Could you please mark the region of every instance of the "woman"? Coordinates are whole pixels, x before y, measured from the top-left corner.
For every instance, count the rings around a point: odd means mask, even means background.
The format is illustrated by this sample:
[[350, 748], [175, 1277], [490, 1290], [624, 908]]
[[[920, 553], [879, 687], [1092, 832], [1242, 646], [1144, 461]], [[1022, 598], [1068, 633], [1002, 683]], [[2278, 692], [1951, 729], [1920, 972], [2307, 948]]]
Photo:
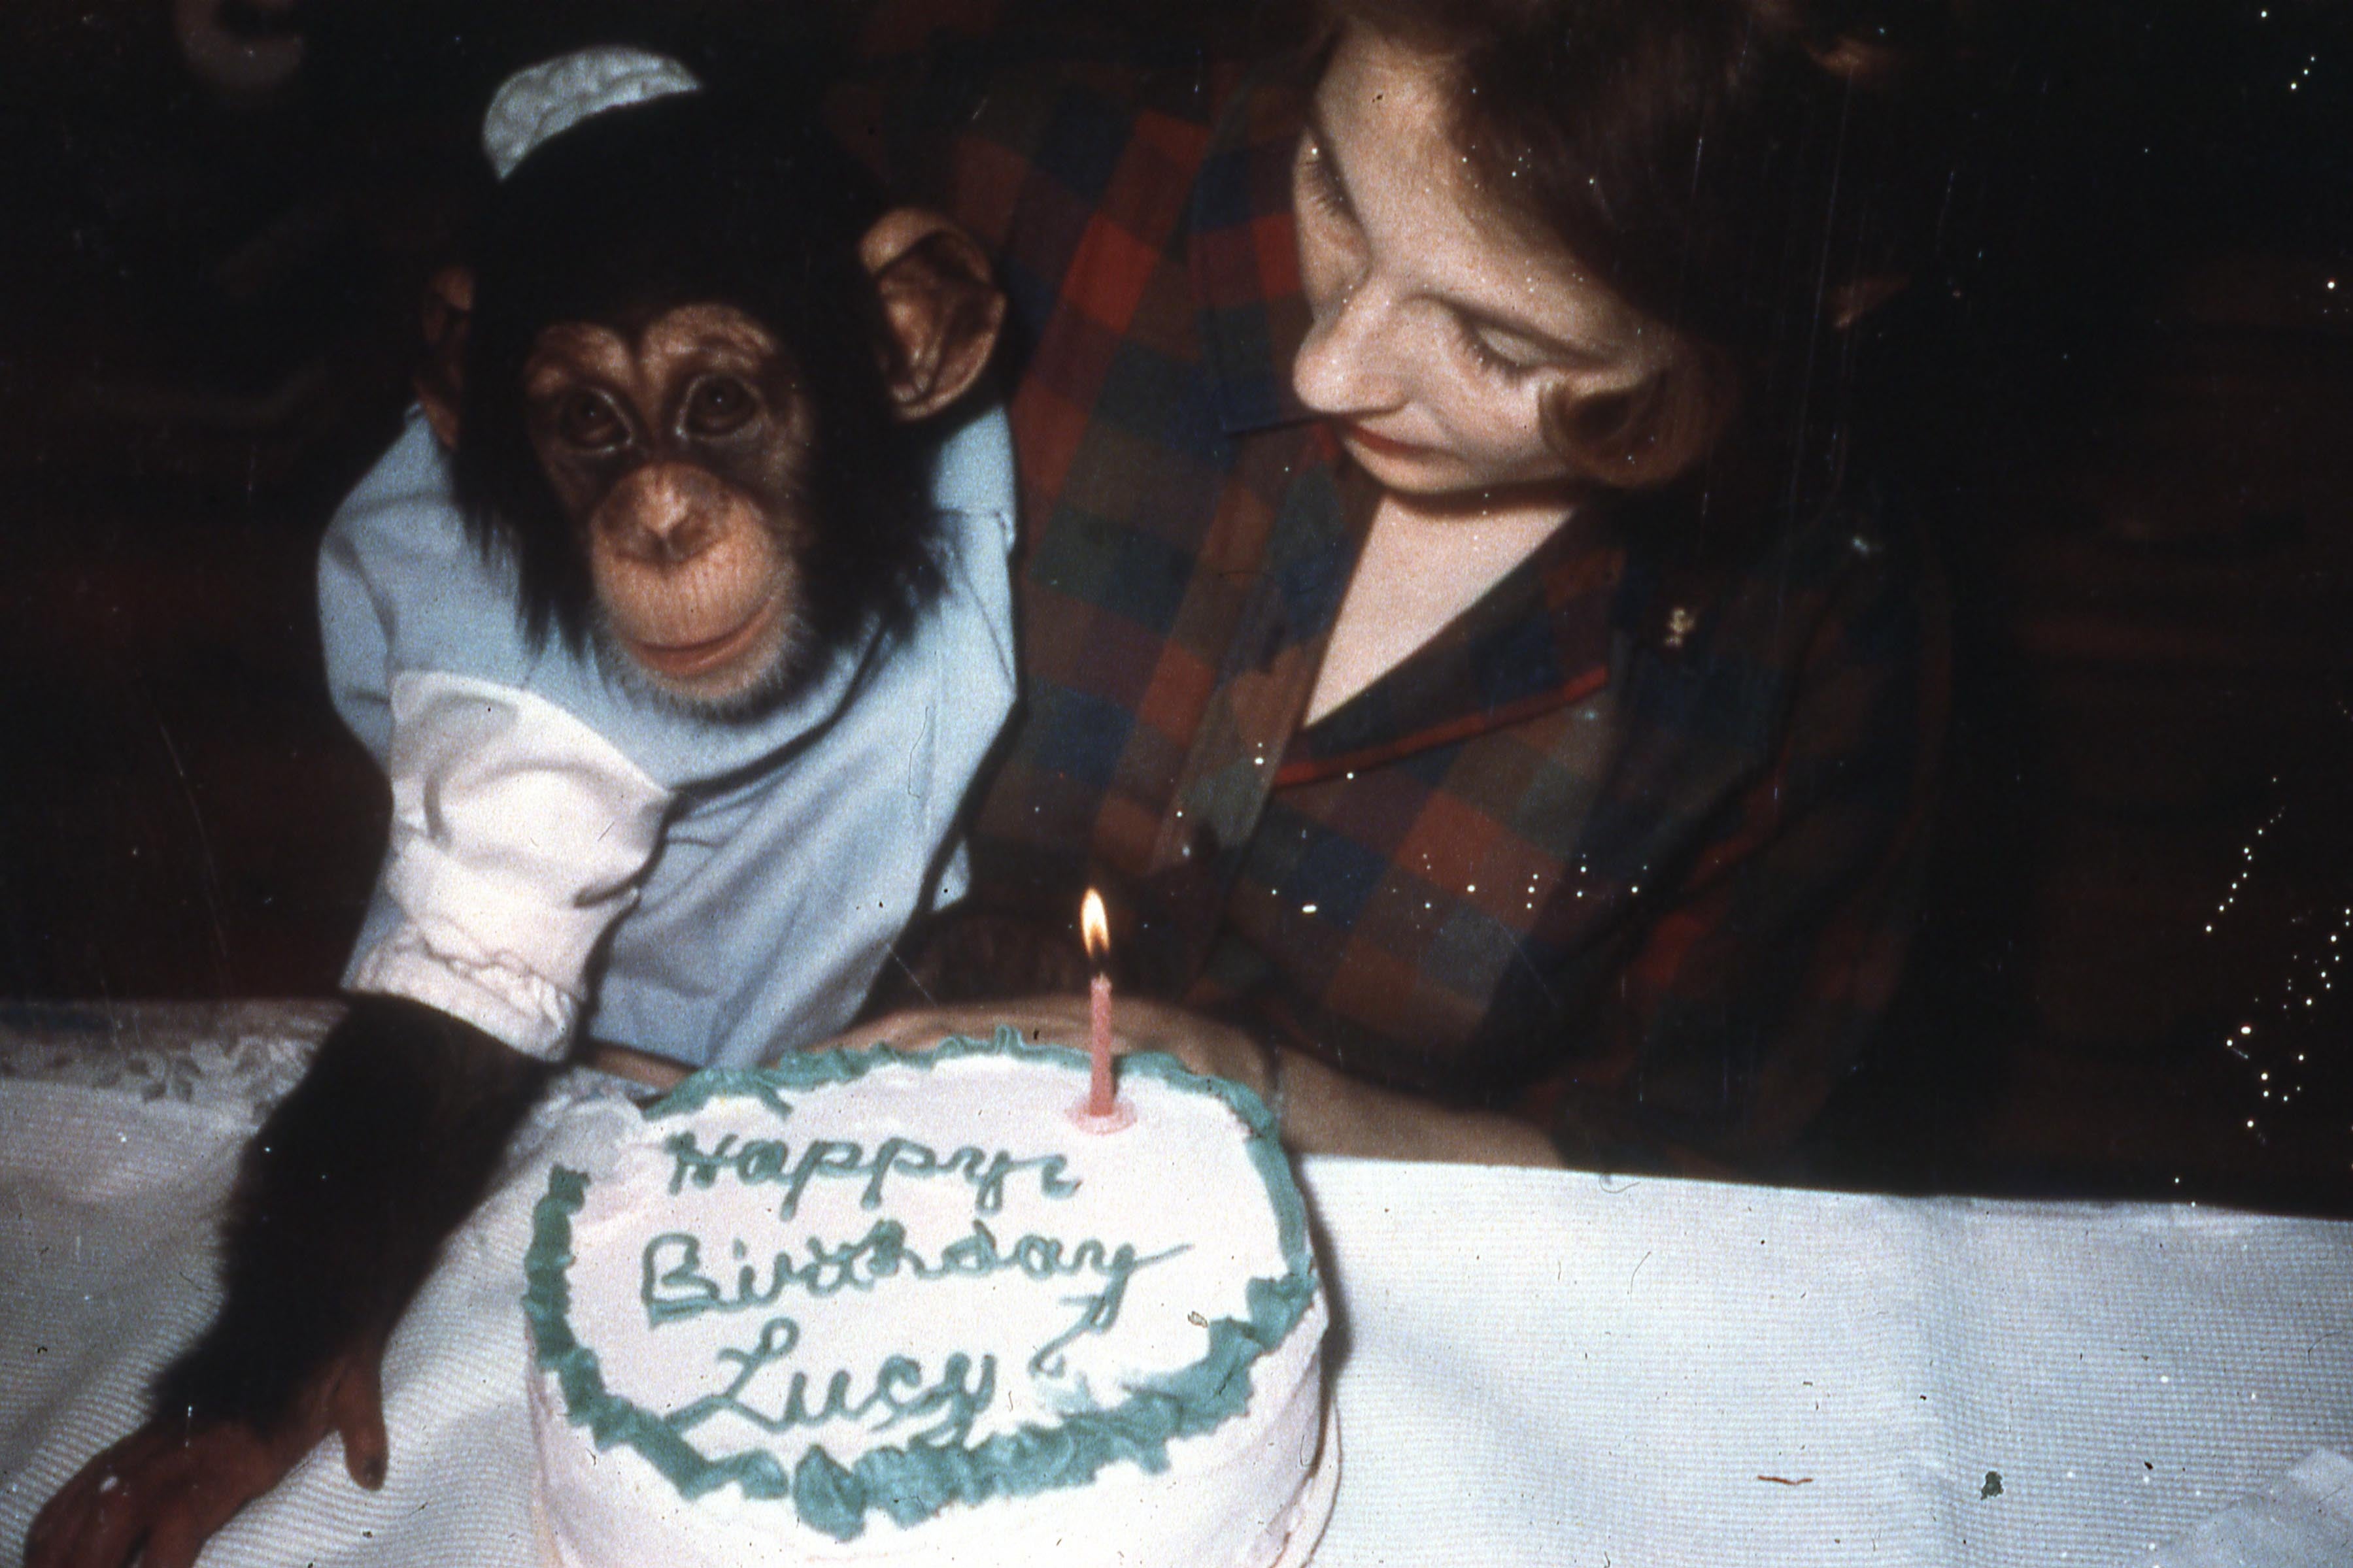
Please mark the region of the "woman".
[[[931, 194], [996, 247], [1016, 307], [1013, 416], [1023, 475], [1025, 710], [977, 815], [974, 900], [912, 957], [913, 995], [1004, 994], [1019, 931], [1067, 933], [1084, 886], [1101, 885], [1116, 912], [1124, 1045], [1160, 1045], [1280, 1098], [1288, 1141], [1302, 1150], [1766, 1172], [1855, 1059], [1892, 987], [1915, 905], [1943, 716], [1943, 623], [1935, 584], [1903, 519], [1850, 462], [1840, 401], [1852, 325], [1899, 282], [1892, 48], [1806, 29], [1786, 7], [1726, 0], [1335, 0], [1305, 82], [1176, 48], [1156, 62], [996, 36], [942, 48], [849, 114], [896, 153], [928, 150]], [[1077, 1037], [1075, 970], [1039, 996], [899, 1013], [855, 1037], [914, 1042], [1007, 1016], [1044, 1036]]]

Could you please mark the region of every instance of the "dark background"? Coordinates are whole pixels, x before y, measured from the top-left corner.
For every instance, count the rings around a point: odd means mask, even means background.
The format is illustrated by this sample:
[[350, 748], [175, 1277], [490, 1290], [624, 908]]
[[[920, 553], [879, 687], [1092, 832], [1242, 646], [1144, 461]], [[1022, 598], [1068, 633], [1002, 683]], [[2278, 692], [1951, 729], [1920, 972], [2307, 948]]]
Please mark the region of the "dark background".
[[[2332, 990], [2353, 939], [2353, 28], [2343, 6], [2304, 0], [1969, 0], [1957, 15], [1967, 96], [1941, 213], [1940, 264], [1886, 320], [1910, 366], [1888, 402], [1946, 532], [1962, 616], [1959, 704], [1941, 871], [1914, 979], [1883, 1049], [1837, 1104], [1810, 1152], [1815, 1177], [1891, 1188], [2200, 1198], [2353, 1215], [2353, 994]], [[610, 28], [692, 51], [789, 54], [792, 5], [312, 0], [299, 10], [303, 68], [274, 90], [225, 91], [189, 72], [164, 0], [12, 0], [0, 25], [0, 996], [103, 999], [326, 994], [341, 970], [382, 844], [384, 786], [326, 704], [310, 589], [314, 543], [335, 500], [391, 437], [406, 398], [418, 281], [448, 247], [489, 86], [511, 67]]]

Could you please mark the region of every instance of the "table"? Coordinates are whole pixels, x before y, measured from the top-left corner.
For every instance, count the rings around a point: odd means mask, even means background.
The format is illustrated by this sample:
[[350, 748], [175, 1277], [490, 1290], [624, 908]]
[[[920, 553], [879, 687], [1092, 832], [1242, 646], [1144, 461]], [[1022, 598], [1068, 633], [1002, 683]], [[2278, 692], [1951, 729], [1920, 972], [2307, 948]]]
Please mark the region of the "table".
[[[1336, 1304], [1345, 1470], [1318, 1568], [1469, 1562], [1578, 1564], [2146, 1564], [2208, 1561], [2170, 1542], [2320, 1448], [2353, 1455], [2353, 1225], [2182, 1206], [1904, 1199], [1689, 1182], [1311, 1158], [1302, 1164]], [[0, 1563], [14, 1563], [37, 1504], [98, 1447], [134, 1424], [145, 1381], [210, 1315], [213, 1225], [240, 1145], [335, 1015], [331, 1003], [0, 1009]], [[207, 1563], [529, 1563], [519, 1255], [547, 1142], [568, 1105], [627, 1091], [619, 1081], [575, 1071], [526, 1126], [489, 1202], [455, 1239], [386, 1357], [393, 1471], [380, 1494], [352, 1488], [332, 1445], [217, 1537]]]

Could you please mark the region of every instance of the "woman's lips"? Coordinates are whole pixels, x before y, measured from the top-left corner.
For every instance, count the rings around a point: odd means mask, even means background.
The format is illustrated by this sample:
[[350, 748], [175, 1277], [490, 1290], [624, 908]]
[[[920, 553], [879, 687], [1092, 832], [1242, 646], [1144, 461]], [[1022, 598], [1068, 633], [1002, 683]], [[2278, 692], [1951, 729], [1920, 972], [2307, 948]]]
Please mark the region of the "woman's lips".
[[1357, 424], [1351, 423], [1341, 426], [1342, 434], [1346, 440], [1375, 455], [1398, 458], [1417, 458], [1428, 455], [1431, 448], [1375, 433]]

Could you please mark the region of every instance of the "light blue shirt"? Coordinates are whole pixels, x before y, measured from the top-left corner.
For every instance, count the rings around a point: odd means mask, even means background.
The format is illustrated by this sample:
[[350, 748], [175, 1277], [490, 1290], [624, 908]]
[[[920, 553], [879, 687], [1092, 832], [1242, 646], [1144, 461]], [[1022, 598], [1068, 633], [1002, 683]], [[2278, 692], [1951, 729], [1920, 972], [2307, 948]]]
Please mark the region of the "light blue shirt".
[[395, 794], [392, 837], [345, 984], [417, 997], [539, 1056], [559, 1056], [577, 1031], [696, 1064], [746, 1065], [845, 1027], [909, 919], [963, 892], [958, 812], [977, 767], [1001, 731], [1016, 693], [1008, 559], [1014, 535], [1014, 476], [1008, 430], [1000, 409], [966, 421], [940, 447], [933, 476], [943, 588], [903, 637], [860, 633], [784, 706], [742, 723], [695, 719], [610, 677], [595, 650], [575, 658], [554, 637], [535, 652], [522, 634], [512, 564], [478, 550], [455, 507], [446, 456], [419, 416], [338, 510], [322, 547], [319, 590], [329, 684], [339, 712], [386, 769]]

